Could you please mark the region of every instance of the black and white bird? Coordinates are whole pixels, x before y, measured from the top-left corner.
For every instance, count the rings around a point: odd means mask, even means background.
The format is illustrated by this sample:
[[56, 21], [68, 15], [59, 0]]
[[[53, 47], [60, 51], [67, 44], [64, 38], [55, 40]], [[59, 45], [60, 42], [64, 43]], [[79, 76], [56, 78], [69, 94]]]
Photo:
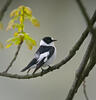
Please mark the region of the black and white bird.
[[54, 41], [57, 41], [50, 37], [44, 37], [40, 42], [40, 46], [38, 50], [36, 51], [35, 56], [32, 60], [25, 68], [20, 71], [23, 72], [27, 70], [29, 70], [26, 72], [29, 72], [31, 68], [35, 68], [35, 70], [33, 71], [33, 75], [39, 68], [43, 69], [41, 68], [45, 66], [50, 66], [51, 63], [52, 65], [52, 63], [56, 57], [56, 48], [54, 44]]

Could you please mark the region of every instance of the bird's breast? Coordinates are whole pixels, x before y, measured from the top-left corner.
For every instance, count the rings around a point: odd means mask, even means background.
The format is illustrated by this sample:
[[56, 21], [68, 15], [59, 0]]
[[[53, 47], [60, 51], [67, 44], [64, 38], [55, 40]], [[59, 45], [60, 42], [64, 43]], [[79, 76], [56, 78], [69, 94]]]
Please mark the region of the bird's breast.
[[54, 61], [56, 57], [56, 47], [55, 50], [53, 54], [46, 63], [48, 65], [52, 64]]

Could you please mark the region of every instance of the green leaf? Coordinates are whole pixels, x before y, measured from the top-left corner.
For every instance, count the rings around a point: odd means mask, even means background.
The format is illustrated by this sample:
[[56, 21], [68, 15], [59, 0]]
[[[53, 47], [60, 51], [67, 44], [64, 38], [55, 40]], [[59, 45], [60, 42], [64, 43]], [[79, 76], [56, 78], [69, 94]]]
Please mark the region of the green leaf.
[[33, 15], [31, 19], [33, 25], [37, 27], [40, 27], [40, 23]]
[[18, 9], [14, 9], [10, 14], [10, 18], [11, 17], [19, 16], [19, 10]]
[[24, 7], [24, 12], [29, 15], [32, 15], [32, 10], [28, 7]]
[[19, 35], [19, 32], [14, 32], [14, 37], [15, 37]]
[[22, 39], [18, 36], [14, 37], [13, 37], [7, 40], [8, 45], [10, 42], [10, 45], [8, 47], [12, 46], [11, 45], [11, 43], [16, 45], [20, 44], [21, 40]]
[[12, 46], [12, 43], [10, 43], [6, 45], [6, 48], [8, 48]]
[[19, 38], [17, 37], [13, 37], [7, 40], [8, 44], [9, 42], [13, 42], [17, 40]]
[[24, 34], [24, 40], [25, 40], [28, 47], [28, 49], [32, 50], [33, 46], [36, 46], [36, 41], [31, 38], [28, 34]]

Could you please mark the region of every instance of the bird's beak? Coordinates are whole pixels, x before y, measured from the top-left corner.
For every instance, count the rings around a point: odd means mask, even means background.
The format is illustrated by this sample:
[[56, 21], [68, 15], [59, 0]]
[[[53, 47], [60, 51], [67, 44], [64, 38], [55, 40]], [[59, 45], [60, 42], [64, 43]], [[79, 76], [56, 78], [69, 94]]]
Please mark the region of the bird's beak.
[[54, 42], [58, 40], [53, 40], [53, 42]]

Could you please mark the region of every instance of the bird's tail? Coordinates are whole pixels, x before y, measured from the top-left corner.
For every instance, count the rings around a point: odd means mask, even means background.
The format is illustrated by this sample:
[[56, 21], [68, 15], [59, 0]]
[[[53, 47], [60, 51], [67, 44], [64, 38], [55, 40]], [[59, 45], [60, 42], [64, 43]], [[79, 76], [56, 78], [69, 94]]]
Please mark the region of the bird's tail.
[[27, 69], [31, 69], [29, 68], [34, 65], [35, 63], [36, 65], [37, 59], [34, 58], [25, 68], [20, 71], [23, 72], [27, 70]]
[[23, 72], [30, 68], [31, 67], [27, 66], [25, 68], [20, 71]]

